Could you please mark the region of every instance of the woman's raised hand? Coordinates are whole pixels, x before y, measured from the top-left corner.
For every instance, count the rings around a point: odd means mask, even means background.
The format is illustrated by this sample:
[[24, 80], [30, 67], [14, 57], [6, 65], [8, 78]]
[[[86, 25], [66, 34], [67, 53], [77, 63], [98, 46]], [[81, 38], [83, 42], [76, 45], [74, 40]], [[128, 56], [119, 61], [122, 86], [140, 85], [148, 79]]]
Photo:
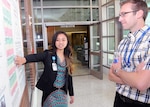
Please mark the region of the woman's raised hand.
[[17, 55], [15, 58], [15, 63], [17, 66], [21, 66], [22, 64], [26, 63], [26, 59], [23, 57]]

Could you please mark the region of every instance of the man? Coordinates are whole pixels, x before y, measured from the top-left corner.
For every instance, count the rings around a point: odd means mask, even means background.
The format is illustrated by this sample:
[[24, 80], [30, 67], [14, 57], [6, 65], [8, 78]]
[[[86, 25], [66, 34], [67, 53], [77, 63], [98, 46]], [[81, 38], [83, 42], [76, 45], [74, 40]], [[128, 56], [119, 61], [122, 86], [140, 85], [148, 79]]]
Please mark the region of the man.
[[117, 63], [113, 63], [109, 71], [109, 79], [114, 82], [116, 83], [116, 94], [114, 103], [114, 107], [150, 107], [150, 55], [150, 27], [146, 25], [145, 24], [145, 20], [148, 12], [148, 8], [146, 3], [142, 0], [126, 0], [121, 3], [121, 7], [120, 11], [119, 20], [121, 22], [123, 29], [127, 29], [130, 30], [130, 31], [127, 37], [120, 42], [118, 46], [117, 52], [119, 56]]

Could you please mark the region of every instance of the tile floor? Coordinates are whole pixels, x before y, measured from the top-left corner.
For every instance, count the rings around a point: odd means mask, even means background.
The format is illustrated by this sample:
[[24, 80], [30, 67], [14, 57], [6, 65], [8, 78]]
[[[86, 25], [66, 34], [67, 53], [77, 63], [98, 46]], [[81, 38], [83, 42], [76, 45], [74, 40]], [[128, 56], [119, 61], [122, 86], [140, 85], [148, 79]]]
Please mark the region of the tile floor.
[[102, 80], [100, 80], [91, 75], [87, 75], [85, 76], [77, 76], [73, 78], [74, 82], [75, 99], [75, 103], [71, 105], [68, 106], [71, 107], [113, 107], [113, 104], [115, 92], [115, 84], [114, 84], [108, 80], [106, 75], [104, 75], [104, 79]]
[[[95, 77], [91, 75], [78, 76], [74, 76], [73, 79], [74, 84], [75, 100], [74, 104], [69, 104], [69, 107], [113, 107], [113, 104], [115, 92], [115, 84], [109, 81], [106, 74], [104, 74], [104, 79], [102, 80], [100, 80]], [[41, 93], [39, 90], [39, 95], [38, 99], [40, 100], [41, 99], [40, 96], [41, 98]], [[38, 100], [39, 104], [37, 105], [39, 105], [42, 103], [39, 101]], [[39, 107], [41, 107], [40, 105]]]

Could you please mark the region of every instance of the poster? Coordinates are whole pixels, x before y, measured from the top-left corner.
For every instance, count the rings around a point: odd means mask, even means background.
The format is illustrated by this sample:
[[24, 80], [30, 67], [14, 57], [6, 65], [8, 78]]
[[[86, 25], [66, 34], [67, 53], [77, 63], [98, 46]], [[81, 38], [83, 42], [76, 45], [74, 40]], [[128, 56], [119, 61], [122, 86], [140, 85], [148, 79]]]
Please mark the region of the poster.
[[0, 81], [4, 81], [0, 83], [0, 107], [19, 107], [22, 96], [25, 86], [25, 74], [24, 67], [19, 68], [15, 65], [14, 60], [14, 59], [17, 54], [23, 56], [23, 52], [22, 33], [20, 18], [19, 1], [20, 0], [0, 0], [0, 4], [2, 4], [0, 8], [0, 21], [4, 23], [1, 23], [0, 26], [0, 34], [1, 32], [2, 36], [0, 36], [0, 50], [2, 50], [0, 53], [0, 69], [1, 67], [0, 74]]

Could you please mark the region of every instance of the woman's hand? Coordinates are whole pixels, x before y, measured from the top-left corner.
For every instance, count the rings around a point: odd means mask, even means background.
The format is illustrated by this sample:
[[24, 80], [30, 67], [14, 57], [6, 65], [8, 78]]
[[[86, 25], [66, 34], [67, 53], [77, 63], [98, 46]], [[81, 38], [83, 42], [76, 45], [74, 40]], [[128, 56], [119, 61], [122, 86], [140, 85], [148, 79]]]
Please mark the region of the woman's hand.
[[26, 59], [25, 58], [20, 56], [16, 56], [15, 59], [15, 63], [17, 66], [21, 66], [22, 64], [26, 63]]
[[74, 96], [70, 96], [70, 104], [73, 104], [74, 102]]

